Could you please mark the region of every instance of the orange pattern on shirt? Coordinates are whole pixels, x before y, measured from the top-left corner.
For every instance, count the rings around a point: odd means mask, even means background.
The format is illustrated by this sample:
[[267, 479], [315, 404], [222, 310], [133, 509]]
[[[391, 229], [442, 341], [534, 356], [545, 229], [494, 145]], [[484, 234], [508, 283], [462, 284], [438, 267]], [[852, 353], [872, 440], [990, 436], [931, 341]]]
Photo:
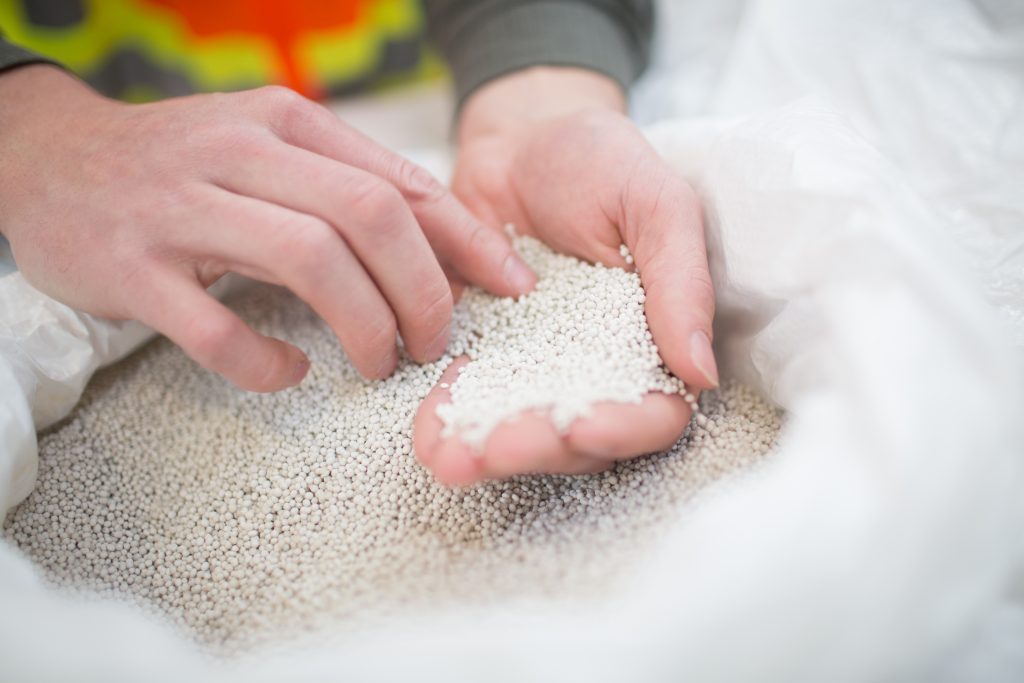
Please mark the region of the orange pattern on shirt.
[[249, 33], [263, 35], [274, 45], [283, 66], [285, 80], [283, 84], [309, 97], [317, 97], [321, 94], [313, 81], [299, 69], [295, 55], [295, 45], [299, 37], [309, 31], [333, 29], [357, 25], [367, 21], [369, 0], [145, 0], [145, 2], [171, 10], [181, 18], [198, 38], [210, 38], [229, 33]]

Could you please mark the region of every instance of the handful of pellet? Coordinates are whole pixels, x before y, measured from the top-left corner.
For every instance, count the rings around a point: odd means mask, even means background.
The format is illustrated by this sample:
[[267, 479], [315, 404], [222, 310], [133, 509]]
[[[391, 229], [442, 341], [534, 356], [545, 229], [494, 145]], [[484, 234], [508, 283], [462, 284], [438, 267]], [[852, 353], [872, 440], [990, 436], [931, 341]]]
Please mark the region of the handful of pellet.
[[[537, 240], [525, 235], [514, 238], [515, 246], [540, 277], [535, 291], [516, 300], [496, 298], [476, 289], [469, 289], [455, 312], [453, 352], [463, 351], [471, 358], [449, 390], [453, 401], [438, 406], [437, 413], [445, 425], [443, 436], [459, 435], [466, 442], [480, 448], [497, 425], [529, 410], [546, 413], [560, 432], [565, 432], [577, 418], [588, 415], [592, 405], [603, 402], [639, 403], [645, 394], [656, 391], [683, 395], [695, 407], [694, 396], [687, 394], [684, 383], [669, 373], [660, 359], [644, 314], [645, 295], [638, 273], [585, 263], [575, 258], [555, 253]], [[628, 263], [633, 261], [625, 247], [621, 249]]]

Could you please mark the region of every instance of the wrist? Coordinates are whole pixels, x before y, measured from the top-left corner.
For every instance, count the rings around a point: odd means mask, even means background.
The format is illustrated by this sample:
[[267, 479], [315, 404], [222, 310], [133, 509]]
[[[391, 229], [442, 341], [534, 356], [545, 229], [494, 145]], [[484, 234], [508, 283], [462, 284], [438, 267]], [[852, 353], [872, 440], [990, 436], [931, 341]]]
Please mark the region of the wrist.
[[597, 72], [582, 68], [539, 66], [517, 71], [487, 83], [471, 95], [463, 106], [458, 126], [457, 139], [462, 144], [484, 137], [500, 135], [514, 135], [536, 123], [593, 110], [625, 112], [626, 100], [624, 92], [616, 81]]
[[0, 233], [13, 242], [12, 228], [3, 209], [7, 204], [5, 197], [8, 192], [16, 192], [32, 166], [31, 160], [40, 155], [40, 149], [49, 146], [53, 138], [68, 135], [73, 131], [81, 130], [87, 113], [97, 107], [114, 104], [62, 69], [49, 64], [27, 64], [0, 73], [0, 157], [3, 161], [0, 171]]
[[8, 158], [33, 141], [29, 131], [41, 130], [50, 135], [66, 132], [59, 127], [66, 123], [73, 130], [79, 129], [83, 118], [98, 109], [119, 106], [116, 102], [103, 97], [77, 78], [61, 68], [46, 64], [31, 64], [0, 73], [0, 148]]
[[31, 63], [0, 72], [0, 117], [11, 117], [38, 102], [48, 101], [73, 95], [86, 95], [95, 100], [106, 100], [66, 70], [55, 65], [44, 63]]

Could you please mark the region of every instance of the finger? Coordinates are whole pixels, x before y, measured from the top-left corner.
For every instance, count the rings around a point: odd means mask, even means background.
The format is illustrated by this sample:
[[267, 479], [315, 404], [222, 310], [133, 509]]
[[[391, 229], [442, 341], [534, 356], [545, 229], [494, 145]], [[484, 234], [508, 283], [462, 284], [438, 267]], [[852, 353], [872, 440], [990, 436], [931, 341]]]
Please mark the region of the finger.
[[448, 265], [444, 267], [445, 274], [449, 284], [454, 302], [459, 303], [467, 285], [466, 281], [457, 273], [452, 270]]
[[425, 466], [430, 467], [442, 440], [441, 433], [444, 425], [437, 413], [437, 407], [443, 403], [452, 401], [448, 387], [457, 380], [459, 368], [467, 364], [470, 358], [462, 355], [446, 368], [439, 381], [430, 391], [418, 408], [413, 421], [413, 451], [419, 462]]
[[267, 142], [251, 150], [244, 165], [234, 165], [216, 180], [218, 184], [235, 193], [260, 199], [320, 218], [341, 235], [369, 274], [395, 314], [401, 334], [410, 355], [420, 361], [437, 360], [447, 346], [453, 303], [452, 291], [436, 256], [405, 201], [394, 187], [372, 174], [299, 148], [284, 145], [269, 136]]
[[430, 469], [435, 479], [446, 486], [469, 486], [484, 480], [483, 469], [483, 462], [468, 444], [458, 438], [446, 438], [437, 447], [437, 451]]
[[380, 145], [346, 124], [325, 108], [282, 89], [260, 89], [254, 96], [277, 135], [284, 141], [315, 153], [359, 168], [387, 180], [405, 197], [428, 239], [441, 258], [452, 265], [466, 280], [500, 296], [516, 296], [532, 290], [537, 278], [500, 232], [490, 229], [478, 220], [438, 181], [424, 169]]
[[[505, 234], [486, 225], [465, 209], [449, 191], [434, 200], [411, 198], [413, 209], [432, 245], [442, 259], [451, 264], [464, 279], [497, 296], [520, 296], [533, 290], [537, 281], [537, 275], [516, 252]], [[402, 193], [407, 197], [416, 197], [406, 189]]]
[[489, 478], [501, 479], [516, 475], [555, 470], [561, 472], [571, 458], [572, 454], [548, 417], [532, 413], [527, 413], [497, 426], [487, 439], [482, 457], [484, 474]]
[[137, 319], [161, 332], [184, 350], [186, 354], [202, 366], [225, 377], [242, 389], [260, 392], [276, 391], [299, 384], [309, 368], [309, 362], [304, 353], [291, 344], [258, 334], [222, 304], [211, 296], [195, 281], [182, 274], [154, 272], [147, 290], [137, 293], [138, 310], [134, 313]]
[[473, 482], [483, 477], [500, 478], [534, 472], [557, 474], [578, 474], [603, 471], [617, 460], [665, 450], [673, 445], [683, 433], [691, 415], [689, 407], [681, 396], [654, 392], [647, 395], [639, 404], [603, 403], [594, 406], [590, 415], [576, 420], [565, 435], [559, 435], [547, 417], [528, 414], [501, 424], [488, 438], [482, 453], [477, 453], [454, 437], [442, 440], [443, 421], [436, 414], [438, 405], [451, 401], [449, 388], [458, 378], [458, 369], [470, 361], [462, 356], [448, 368], [420, 406], [414, 419], [414, 451], [420, 462], [434, 471], [442, 481]]
[[562, 475], [568, 475], [587, 474], [602, 471], [614, 465], [614, 460], [598, 458], [585, 454], [573, 451], [563, 435], [561, 435], [562, 447], [557, 453], [553, 452], [530, 468], [527, 473]]
[[664, 166], [660, 159], [653, 158], [646, 166], [649, 170], [634, 173], [623, 196], [620, 220], [627, 245], [632, 252], [647, 293], [645, 308], [653, 337], [666, 364], [675, 375], [691, 386], [710, 388], [718, 386], [718, 372], [711, 346], [714, 297], [707, 260], [700, 205], [695, 194], [688, 184]]
[[600, 460], [595, 458], [589, 458], [580, 460], [580, 468], [569, 474], [579, 475], [594, 474], [604, 472], [612, 468], [615, 463]]
[[575, 452], [585, 454], [605, 461], [623, 459], [664, 450], [671, 447], [683, 433], [692, 413], [682, 396], [653, 392], [646, 395], [639, 404], [603, 403], [594, 406], [590, 415], [573, 421], [565, 438], [570, 448]]
[[546, 473], [568, 475], [587, 474], [603, 471], [614, 465], [614, 460], [574, 452], [569, 444], [559, 434], [548, 417], [538, 414], [526, 414], [502, 423], [489, 436], [482, 453], [478, 453], [455, 438], [443, 442], [437, 450], [439, 454], [434, 463], [434, 470], [442, 481], [476, 482], [485, 479], [503, 479], [519, 475]]
[[469, 359], [463, 356], [451, 364], [421, 404], [414, 419], [414, 451], [419, 461], [430, 469], [438, 480], [448, 485], [466, 485], [488, 478], [496, 479], [533, 472], [552, 471], [567, 473], [581, 467], [581, 463], [572, 461], [568, 449], [547, 418], [533, 414], [527, 414], [501, 424], [489, 436], [481, 453], [466, 444], [457, 435], [442, 439], [443, 422], [437, 415], [437, 406], [451, 401], [449, 388], [458, 378], [458, 369], [468, 363]]
[[473, 448], [457, 437], [442, 440], [437, 449], [434, 459], [430, 468], [436, 480], [447, 486], [459, 487], [472, 485], [485, 479], [482, 460]]
[[389, 375], [397, 365], [397, 323], [388, 303], [345, 242], [332, 228], [319, 219], [264, 201], [217, 190], [202, 208], [206, 222], [198, 232], [187, 236], [192, 248], [224, 261], [231, 270], [256, 279], [283, 284], [312, 307], [335, 333], [356, 369], [367, 378], [381, 378]]
[[592, 457], [575, 453], [569, 459], [552, 467], [542, 470], [543, 473], [550, 474], [570, 475], [574, 476], [579, 475], [593, 474], [603, 472], [613, 467], [616, 461], [605, 459]]
[[504, 216], [499, 213], [499, 209], [470, 182], [459, 182], [459, 177], [455, 176], [452, 181], [452, 191], [471, 214], [476, 217], [493, 230], [500, 231], [508, 224], [514, 224], [518, 233], [530, 234], [524, 230], [525, 222], [521, 216]]

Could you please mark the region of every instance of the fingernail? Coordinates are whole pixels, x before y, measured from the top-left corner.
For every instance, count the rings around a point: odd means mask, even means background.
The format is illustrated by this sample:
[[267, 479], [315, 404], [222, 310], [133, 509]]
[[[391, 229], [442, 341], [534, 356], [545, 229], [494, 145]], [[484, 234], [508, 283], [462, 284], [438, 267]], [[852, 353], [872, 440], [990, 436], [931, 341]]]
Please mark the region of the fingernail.
[[310, 367], [310, 363], [307, 358], [295, 363], [289, 382], [289, 387], [293, 387], [299, 384], [305, 377]]
[[515, 291], [521, 294], [528, 293], [533, 287], [535, 283], [535, 275], [522, 259], [517, 254], [510, 254], [506, 259], [504, 266], [504, 279]]
[[442, 356], [447, 347], [450, 335], [450, 322], [444, 328], [428, 345], [426, 351], [427, 359], [431, 361], [436, 360]]
[[690, 337], [690, 352], [692, 361], [711, 387], [718, 387], [719, 381], [717, 367], [709, 337], [703, 331], [697, 330]]
[[378, 368], [374, 376], [376, 379], [383, 379], [387, 377], [392, 373], [396, 366], [398, 361], [398, 354], [396, 348], [393, 347]]

